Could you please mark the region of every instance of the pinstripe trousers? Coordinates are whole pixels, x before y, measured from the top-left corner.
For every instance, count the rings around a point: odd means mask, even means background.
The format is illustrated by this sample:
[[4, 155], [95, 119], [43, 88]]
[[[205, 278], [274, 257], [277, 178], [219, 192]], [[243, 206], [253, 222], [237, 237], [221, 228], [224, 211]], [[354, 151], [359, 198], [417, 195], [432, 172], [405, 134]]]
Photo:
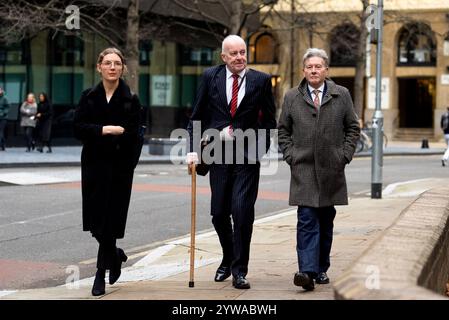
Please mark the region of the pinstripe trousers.
[[257, 197], [260, 172], [260, 163], [254, 164], [212, 164], [210, 168], [211, 204], [211, 208], [212, 222], [219, 238], [223, 253], [222, 266], [231, 266], [232, 273], [234, 277], [240, 276], [246, 276], [248, 270], [248, 266], [250, 251], [250, 246], [255, 212], [254, 207]]

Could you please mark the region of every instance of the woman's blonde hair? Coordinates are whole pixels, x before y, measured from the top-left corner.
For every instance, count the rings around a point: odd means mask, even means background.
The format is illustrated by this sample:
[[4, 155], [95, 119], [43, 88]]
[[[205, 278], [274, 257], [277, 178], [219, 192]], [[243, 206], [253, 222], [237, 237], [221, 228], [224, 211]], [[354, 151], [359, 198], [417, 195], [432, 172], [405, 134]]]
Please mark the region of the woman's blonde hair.
[[36, 99], [34, 93], [30, 92], [29, 92], [26, 97], [27, 100], [29, 96], [32, 96], [33, 100], [33, 103], [36, 103]]
[[121, 77], [127, 74], [128, 70], [126, 65], [126, 61], [124, 57], [124, 56], [120, 50], [114, 47], [110, 47], [105, 49], [98, 55], [97, 62], [97, 64], [101, 64], [105, 56], [109, 54], [117, 54], [120, 58], [123, 65], [123, 67]]

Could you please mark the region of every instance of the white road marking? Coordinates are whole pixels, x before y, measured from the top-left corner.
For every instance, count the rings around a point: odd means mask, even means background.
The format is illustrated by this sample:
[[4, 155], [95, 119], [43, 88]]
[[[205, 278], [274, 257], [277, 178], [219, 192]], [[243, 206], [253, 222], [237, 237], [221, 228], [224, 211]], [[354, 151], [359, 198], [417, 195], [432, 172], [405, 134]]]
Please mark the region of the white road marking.
[[40, 173], [32, 172], [9, 172], [0, 174], [0, 181], [1, 181], [17, 185], [26, 185], [49, 184], [79, 181], [81, 180], [81, 174], [79, 170], [75, 171], [71, 171], [39, 172]]
[[383, 195], [388, 196], [393, 196], [391, 195], [400, 196], [413, 196], [421, 194], [421, 193], [426, 191], [431, 187], [427, 188], [421, 188], [423, 187], [416, 189], [416, 188], [410, 191], [406, 192], [399, 192], [398, 194], [394, 194], [396, 189], [401, 186], [412, 184], [417, 182], [420, 183], [422, 182], [435, 180], [436, 179], [427, 178], [425, 179], [419, 179], [400, 182], [391, 184], [386, 187], [383, 191]]
[[11, 223], [0, 225], [0, 229], [2, 227], [8, 227], [6, 226], [25, 224], [36, 221], [43, 220], [55, 217], [71, 214], [76, 212], [80, 212], [81, 209], [75, 209], [77, 210], [72, 210], [60, 213], [44, 216], [31, 219], [27, 220], [16, 221]]
[[14, 293], [18, 291], [16, 290], [0, 290], [0, 298]]

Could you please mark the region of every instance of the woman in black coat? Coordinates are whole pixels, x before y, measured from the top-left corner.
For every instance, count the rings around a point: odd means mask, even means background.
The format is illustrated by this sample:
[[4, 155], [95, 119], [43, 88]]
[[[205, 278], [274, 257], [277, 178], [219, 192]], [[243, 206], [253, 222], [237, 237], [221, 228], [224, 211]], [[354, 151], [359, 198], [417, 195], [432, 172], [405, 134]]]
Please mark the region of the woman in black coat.
[[47, 153], [51, 153], [52, 151], [50, 142], [52, 121], [53, 117], [53, 108], [51, 102], [50, 102], [46, 93], [41, 93], [39, 96], [39, 100], [36, 117], [37, 121], [37, 136], [39, 143], [37, 150], [42, 153], [45, 145], [48, 147]]
[[75, 113], [74, 128], [75, 136], [83, 142], [83, 148], [81, 156], [82, 180], [83, 231], [90, 231], [99, 243], [99, 248], [97, 260], [97, 271], [92, 291], [93, 296], [105, 294], [105, 270], [109, 269], [109, 283], [113, 285], [118, 279], [121, 272], [121, 263], [126, 261], [127, 257], [122, 249], [116, 247], [116, 240], [124, 237], [125, 228], [131, 193], [134, 170], [137, 164], [141, 146], [139, 142], [140, 114], [141, 105], [137, 96], [131, 92], [129, 87], [121, 78], [126, 71], [125, 59], [120, 51], [114, 48], [109, 48], [101, 52], [97, 61], [97, 70], [101, 75], [102, 81], [96, 86], [83, 92], [78, 106]]

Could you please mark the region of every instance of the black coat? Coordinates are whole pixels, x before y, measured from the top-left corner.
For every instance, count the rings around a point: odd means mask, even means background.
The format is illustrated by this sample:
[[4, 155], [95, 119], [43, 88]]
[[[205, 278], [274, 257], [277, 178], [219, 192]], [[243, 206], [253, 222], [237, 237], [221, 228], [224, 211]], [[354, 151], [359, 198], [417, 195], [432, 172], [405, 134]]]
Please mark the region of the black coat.
[[[78, 106], [75, 113], [74, 128], [75, 136], [83, 142], [83, 148], [81, 157], [82, 175], [83, 231], [90, 231], [94, 236], [120, 238], [124, 237], [127, 216], [131, 193], [134, 169], [138, 161], [138, 154], [135, 149], [139, 147], [139, 139], [138, 132], [140, 121], [140, 114], [141, 106], [138, 98], [121, 79], [120, 82], [109, 103], [107, 103], [105, 91], [102, 82], [93, 88], [83, 92]], [[121, 136], [102, 135], [102, 127], [108, 125], [117, 125], [126, 128]]]
[[37, 128], [39, 133], [39, 137], [42, 141], [46, 142], [50, 141], [51, 132], [51, 128], [53, 115], [53, 109], [52, 105], [49, 101], [45, 101], [43, 102], [39, 102], [38, 104], [37, 113], [42, 115], [38, 118], [37, 124]]

